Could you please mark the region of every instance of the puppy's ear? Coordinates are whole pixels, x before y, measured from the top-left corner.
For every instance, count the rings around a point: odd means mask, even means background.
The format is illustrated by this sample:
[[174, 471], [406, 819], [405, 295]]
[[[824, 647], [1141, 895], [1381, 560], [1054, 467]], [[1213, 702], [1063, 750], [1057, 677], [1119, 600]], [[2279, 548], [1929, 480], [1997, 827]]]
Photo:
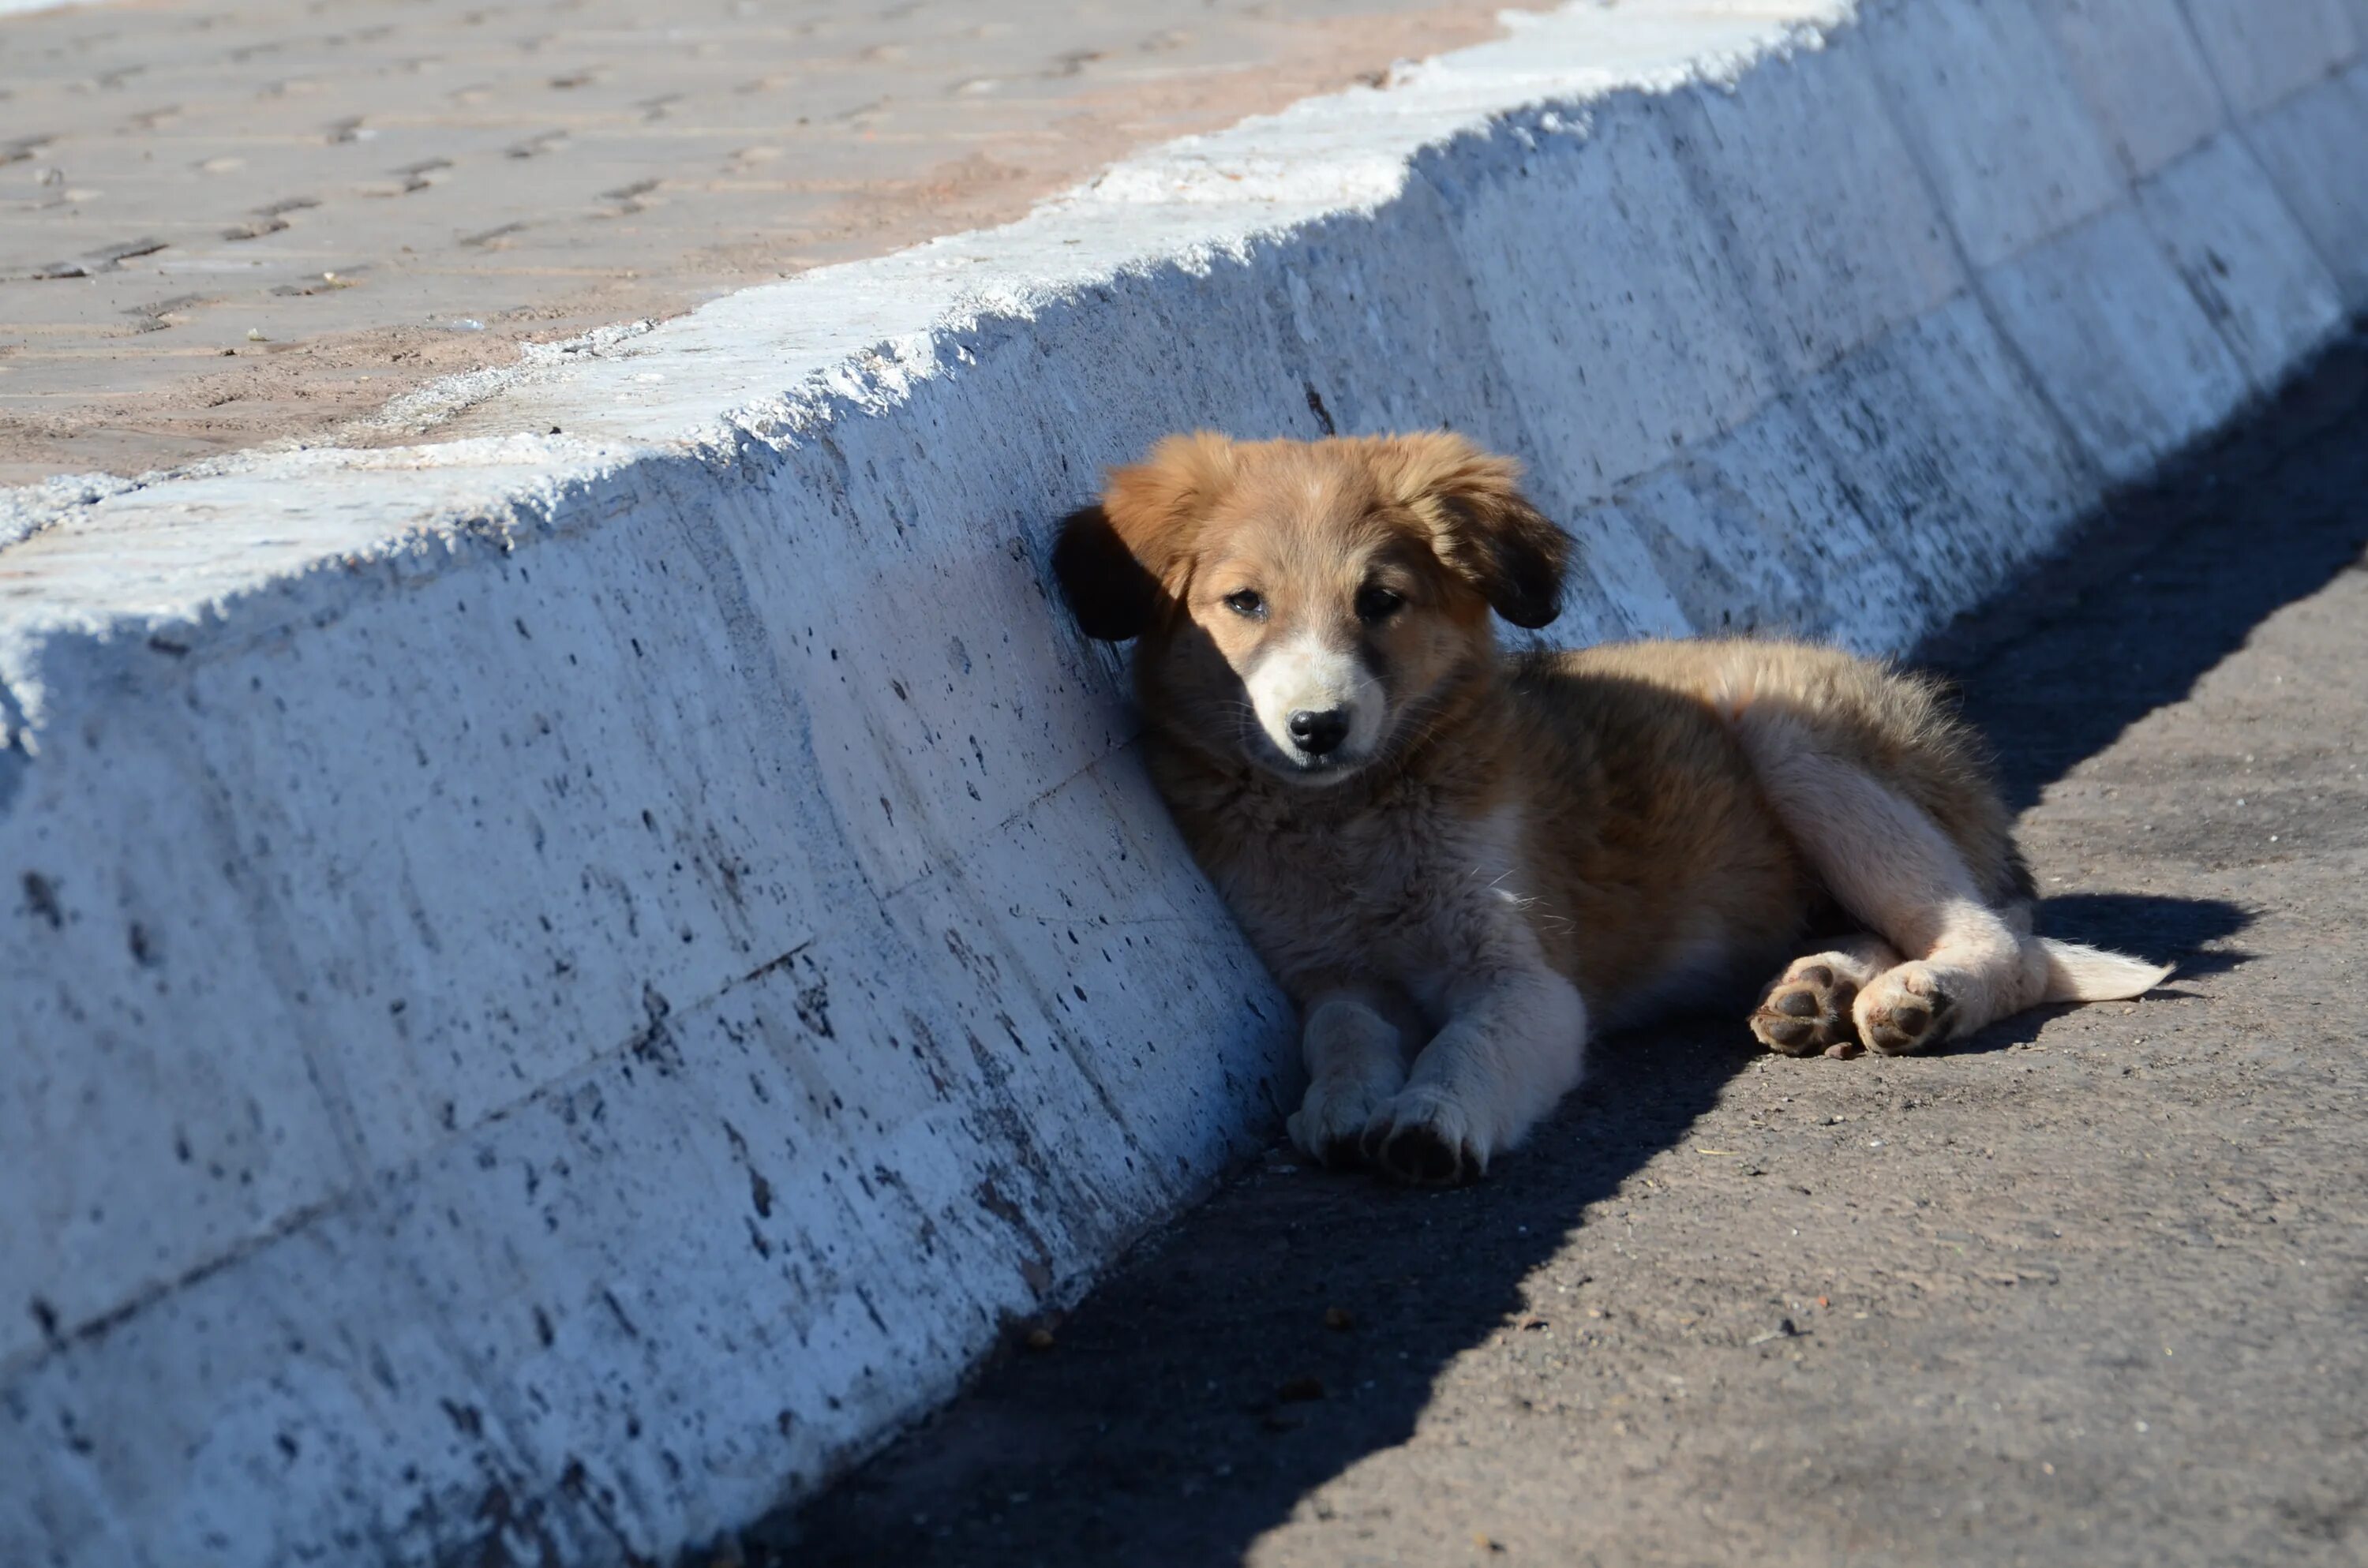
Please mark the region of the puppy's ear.
[[1148, 631], [1167, 602], [1181, 596], [1201, 520], [1235, 478], [1236, 459], [1231, 440], [1205, 432], [1163, 439], [1144, 462], [1112, 471], [1102, 502], [1072, 514], [1064, 520], [1052, 562], [1071, 608], [1088, 635], [1110, 641], [1130, 640]]
[[1445, 565], [1472, 583], [1508, 622], [1525, 628], [1541, 628], [1557, 618], [1571, 540], [1518, 489], [1520, 467], [1514, 460], [1486, 453], [1460, 436], [1439, 433], [1384, 438], [1376, 456], [1399, 500], [1417, 514], [1431, 529], [1433, 549]]
[[1064, 598], [1087, 635], [1104, 641], [1123, 642], [1136, 637], [1148, 628], [1159, 598], [1159, 583], [1127, 547], [1100, 505], [1089, 505], [1064, 517], [1051, 562]]

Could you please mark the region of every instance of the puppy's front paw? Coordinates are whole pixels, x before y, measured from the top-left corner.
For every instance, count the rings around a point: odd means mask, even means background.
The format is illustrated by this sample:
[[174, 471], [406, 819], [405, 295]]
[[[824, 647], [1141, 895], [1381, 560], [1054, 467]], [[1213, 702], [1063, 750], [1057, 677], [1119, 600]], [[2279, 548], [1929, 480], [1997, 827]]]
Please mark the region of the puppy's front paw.
[[1318, 1079], [1310, 1085], [1299, 1110], [1287, 1119], [1286, 1129], [1292, 1142], [1306, 1154], [1329, 1169], [1353, 1169], [1365, 1163], [1360, 1143], [1367, 1127], [1389, 1098], [1387, 1090], [1351, 1079]]
[[1908, 962], [1887, 971], [1861, 991], [1852, 1010], [1860, 1037], [1873, 1051], [1888, 1055], [1911, 1053], [1949, 1038], [1957, 1004], [1936, 973], [1925, 962]]
[[1491, 1151], [1487, 1135], [1452, 1094], [1431, 1085], [1406, 1089], [1381, 1107], [1362, 1132], [1361, 1146], [1364, 1156], [1386, 1175], [1415, 1186], [1450, 1186], [1484, 1176]]

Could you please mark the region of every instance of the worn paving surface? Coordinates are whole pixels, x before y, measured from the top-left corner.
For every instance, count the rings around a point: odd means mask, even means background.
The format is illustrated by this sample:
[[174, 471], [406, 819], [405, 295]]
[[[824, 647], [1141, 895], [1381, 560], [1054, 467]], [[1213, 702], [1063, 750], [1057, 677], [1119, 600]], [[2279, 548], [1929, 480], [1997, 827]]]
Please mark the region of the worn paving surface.
[[1791, 1061], [1751, 1052], [1740, 1018], [1692, 1019], [1603, 1041], [1593, 1084], [1483, 1186], [1432, 1197], [1301, 1169], [1279, 1152], [1139, 1254], [1039, 1349], [1016, 1348], [960, 1403], [808, 1510], [749, 1532], [752, 1562], [948, 1564], [1938, 1563], [2368, 1563], [2368, 350], [2354, 345], [2261, 421], [2110, 516], [2068, 560], [1933, 643], [1996, 742], [2048, 903], [2042, 927], [2180, 961], [2173, 983], [2143, 1001], [2025, 1016], [1935, 1058]]
[[122, 0], [0, 18], [0, 485], [71, 471], [133, 472], [283, 437], [321, 436], [431, 377], [508, 361], [518, 343], [686, 309], [733, 288], [1009, 219], [1133, 149], [1383, 75], [1391, 65], [1495, 36], [1498, 0]]

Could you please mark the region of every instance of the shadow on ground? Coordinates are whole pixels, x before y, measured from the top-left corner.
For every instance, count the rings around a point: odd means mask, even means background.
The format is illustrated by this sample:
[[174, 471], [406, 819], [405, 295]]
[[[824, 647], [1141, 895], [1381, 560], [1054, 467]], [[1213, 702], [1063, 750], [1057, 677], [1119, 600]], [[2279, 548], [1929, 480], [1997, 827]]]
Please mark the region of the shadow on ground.
[[2155, 957], [2177, 966], [2167, 985], [2175, 989], [2187, 981], [2226, 971], [2252, 955], [2222, 944], [2250, 922], [2248, 913], [2224, 901], [2124, 893], [2080, 893], [2045, 899], [2038, 912], [2037, 927], [2048, 935], [2079, 940], [2108, 949]]
[[[1440, 1367], [1521, 1311], [1520, 1286], [1590, 1206], [1689, 1131], [1753, 1052], [1736, 1019], [1723, 1015], [1627, 1033], [1598, 1046], [1592, 1081], [1532, 1143], [1477, 1187], [1435, 1195], [1397, 1192], [1360, 1178], [1300, 1172], [1280, 1153], [1135, 1256], [1036, 1352], [1017, 1348], [986, 1369], [966, 1399], [804, 1510], [769, 1519], [744, 1537], [752, 1564], [1219, 1563], [1235, 1562], [1314, 1488], [1414, 1430]], [[1997, 741], [2009, 795], [2018, 809], [2154, 709], [2179, 700], [2267, 614], [2313, 591], [2360, 557], [2368, 457], [2368, 346], [2351, 344], [2259, 418], [2189, 457], [2162, 483], [2118, 500], [2068, 554], [1931, 640], [1922, 660], [1960, 682], [1968, 713]], [[2084, 892], [2047, 902], [2041, 929], [2174, 960], [2192, 977], [2244, 960], [2225, 944], [2248, 919], [2235, 904], [2175, 897]], [[2045, 1019], [2032, 1014], [1965, 1043], [1979, 1051], [2026, 1040]]]

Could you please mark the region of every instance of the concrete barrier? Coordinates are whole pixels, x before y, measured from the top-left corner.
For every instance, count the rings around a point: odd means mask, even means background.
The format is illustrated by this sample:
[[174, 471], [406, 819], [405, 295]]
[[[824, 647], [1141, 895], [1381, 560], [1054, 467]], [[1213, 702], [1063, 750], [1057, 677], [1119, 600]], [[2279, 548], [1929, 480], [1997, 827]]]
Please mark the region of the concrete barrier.
[[251, 454], [142, 482], [58, 482], [0, 506], [0, 1562], [142, 1564], [645, 1560], [814, 1486], [951, 1390], [1007, 1319], [1070, 1299], [1117, 1250], [1269, 1137], [1297, 1087], [1288, 1012], [1186, 860], [1135, 763], [1119, 661], [1078, 637], [1047, 596], [1048, 521], [1159, 432], [1203, 423], [1250, 435], [1451, 425], [1529, 460], [1537, 494], [1582, 541], [1561, 639], [1770, 625], [1896, 650], [2000, 583], [2101, 497], [2264, 392], [2368, 301], [2368, 12], [2330, 0], [1937, 0], [1875, 6], [1630, 3], [1523, 22], [1510, 39], [1129, 163], [1016, 225], [731, 297], [678, 322], [608, 333], [390, 411], [415, 445]]

